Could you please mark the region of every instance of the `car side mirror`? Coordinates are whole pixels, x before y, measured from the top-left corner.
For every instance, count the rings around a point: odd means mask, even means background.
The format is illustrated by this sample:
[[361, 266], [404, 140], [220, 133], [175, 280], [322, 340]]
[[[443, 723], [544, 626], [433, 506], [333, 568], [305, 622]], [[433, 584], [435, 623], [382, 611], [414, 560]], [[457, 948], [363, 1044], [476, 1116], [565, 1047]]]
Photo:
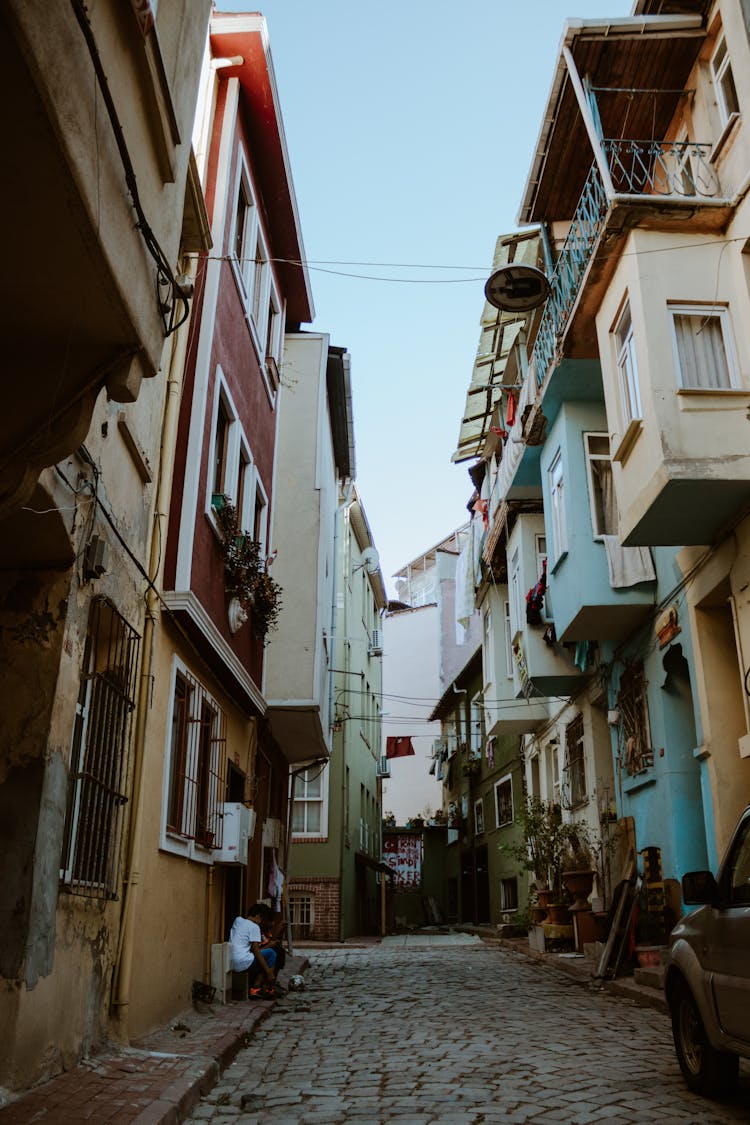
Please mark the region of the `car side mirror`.
[[686, 905], [693, 905], [712, 904], [718, 900], [718, 887], [714, 875], [708, 871], [698, 871], [685, 874], [682, 879], [682, 887], [683, 899]]

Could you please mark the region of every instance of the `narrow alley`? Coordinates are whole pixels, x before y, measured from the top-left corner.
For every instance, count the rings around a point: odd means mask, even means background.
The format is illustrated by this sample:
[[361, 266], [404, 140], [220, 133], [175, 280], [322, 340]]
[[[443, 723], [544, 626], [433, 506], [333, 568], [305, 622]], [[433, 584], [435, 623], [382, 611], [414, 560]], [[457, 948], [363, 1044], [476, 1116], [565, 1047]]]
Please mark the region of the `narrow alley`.
[[714, 1104], [688, 1093], [674, 1056], [668, 1019], [658, 1012], [584, 987], [507, 950], [494, 949], [477, 942], [418, 945], [411, 942], [358, 949], [328, 949], [311, 952], [305, 992], [291, 992], [281, 1000], [194, 1114], [192, 1121], [336, 1125], [340, 1122], [461, 1125], [488, 1125], [495, 1122], [582, 1125], [586, 1123], [724, 1123], [750, 1120], [750, 1073], [743, 1062], [739, 1092], [732, 1104]]

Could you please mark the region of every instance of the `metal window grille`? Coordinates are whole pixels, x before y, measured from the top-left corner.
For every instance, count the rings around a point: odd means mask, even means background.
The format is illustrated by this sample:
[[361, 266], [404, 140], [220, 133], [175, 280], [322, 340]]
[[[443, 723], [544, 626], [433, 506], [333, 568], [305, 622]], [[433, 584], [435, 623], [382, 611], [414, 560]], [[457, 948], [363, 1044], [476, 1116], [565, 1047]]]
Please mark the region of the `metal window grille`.
[[221, 804], [225, 790], [226, 738], [226, 719], [224, 713], [210, 697], [201, 683], [186, 671], [179, 671], [176, 677], [173, 701], [169, 789], [168, 793], [167, 824], [169, 829], [207, 848], [220, 848], [222, 844], [222, 829]]
[[60, 880], [73, 893], [95, 897], [117, 897], [120, 856], [130, 763], [131, 716], [135, 706], [135, 689], [140, 637], [105, 598], [97, 598], [92, 602], [72, 742], [69, 792]]
[[289, 901], [290, 916], [293, 936], [297, 938], [308, 937], [312, 931], [314, 915], [313, 908], [313, 899], [311, 895], [291, 894]]
[[650, 743], [650, 733], [646, 694], [646, 685], [643, 664], [639, 662], [625, 669], [621, 678], [617, 703], [621, 717], [621, 736], [624, 742], [624, 762], [627, 772], [632, 775], [640, 773], [653, 766], [653, 750]]
[[495, 790], [497, 825], [499, 827], [513, 821], [512, 781], [510, 779], [497, 783]]
[[585, 766], [583, 716], [579, 715], [565, 727], [565, 759], [563, 785], [564, 805], [568, 808], [573, 808], [585, 801], [587, 797]]

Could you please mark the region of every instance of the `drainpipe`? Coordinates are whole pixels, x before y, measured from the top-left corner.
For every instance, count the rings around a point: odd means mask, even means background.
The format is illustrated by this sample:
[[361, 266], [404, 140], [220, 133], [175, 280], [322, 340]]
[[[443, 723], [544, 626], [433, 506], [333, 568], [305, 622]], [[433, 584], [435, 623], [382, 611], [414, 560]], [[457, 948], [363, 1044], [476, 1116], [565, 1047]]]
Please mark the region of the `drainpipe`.
[[[158, 610], [158, 597], [152, 585], [146, 591], [146, 607], [143, 631], [142, 662], [139, 684], [134, 737], [133, 776], [125, 873], [123, 881], [123, 903], [117, 957], [113, 977], [113, 1005], [122, 1033], [127, 1037], [133, 954], [136, 928], [137, 896], [140, 879], [142, 836], [142, 784], [148, 711], [151, 703], [154, 634]], [[172, 478], [172, 453], [175, 445], [184, 367], [192, 317], [188, 318], [175, 335], [169, 363], [169, 372], [163, 418], [158, 479], [150, 548], [148, 572], [152, 583], [156, 582], [161, 567], [162, 545], [166, 538], [166, 525]], [[191, 280], [195, 278], [197, 262], [191, 258], [188, 270]]]
[[[346, 729], [342, 724], [341, 737], [341, 787], [342, 791], [341, 812], [342, 819], [340, 835], [339, 876], [339, 942], [344, 943], [344, 881], [345, 839], [344, 826], [345, 822], [346, 780]], [[350, 555], [350, 544], [351, 530], [345, 538], [342, 562], [342, 580], [345, 585], [349, 573]], [[351, 500], [353, 485], [349, 486], [344, 503], [340, 505], [339, 509], [342, 519], [348, 510]], [[347, 606], [348, 599], [345, 592], [343, 610], [344, 614], [343, 631], [343, 638], [349, 637]], [[349, 656], [345, 658], [345, 671], [349, 671]], [[351, 802], [351, 792], [348, 796]]]
[[210, 984], [211, 978], [211, 922], [213, 891], [213, 885], [214, 865], [212, 862], [207, 871], [206, 915], [205, 922], [205, 943], [204, 966], [204, 983]]

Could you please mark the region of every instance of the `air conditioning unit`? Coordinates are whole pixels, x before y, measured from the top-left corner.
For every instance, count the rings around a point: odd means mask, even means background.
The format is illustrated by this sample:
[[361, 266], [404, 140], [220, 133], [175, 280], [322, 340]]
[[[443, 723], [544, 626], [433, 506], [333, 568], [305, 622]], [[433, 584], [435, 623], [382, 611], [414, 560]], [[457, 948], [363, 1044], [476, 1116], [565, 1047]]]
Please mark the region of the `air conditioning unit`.
[[376, 776], [379, 778], [386, 778], [391, 776], [390, 762], [388, 758], [383, 755], [380, 758], [376, 766]]
[[373, 656], [381, 656], [383, 651], [382, 636], [382, 631], [378, 628], [374, 628], [372, 631], [369, 649], [369, 654]]
[[248, 865], [248, 847], [254, 833], [256, 818], [255, 810], [248, 808], [241, 803], [224, 803], [221, 807], [221, 814], [223, 819], [222, 846], [215, 854], [214, 859], [216, 863]]

